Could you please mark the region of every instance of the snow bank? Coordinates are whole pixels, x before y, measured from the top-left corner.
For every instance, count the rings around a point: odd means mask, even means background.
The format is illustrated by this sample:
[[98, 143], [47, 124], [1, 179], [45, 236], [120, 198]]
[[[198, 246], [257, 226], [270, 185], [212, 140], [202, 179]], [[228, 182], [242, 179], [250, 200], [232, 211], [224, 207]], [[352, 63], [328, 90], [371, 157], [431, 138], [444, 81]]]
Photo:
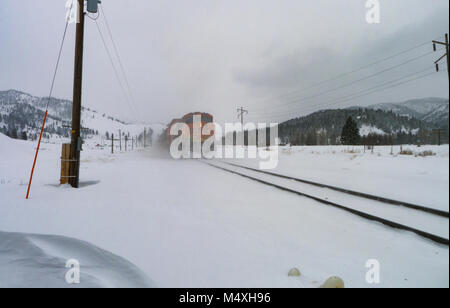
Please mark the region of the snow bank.
[[[60, 236], [39, 235], [0, 232], [0, 288], [9, 287], [52, 287], [61, 288], [77, 286], [82, 287], [150, 287], [154, 284], [134, 265], [122, 258], [83, 241]], [[70, 285], [66, 283], [65, 278], [67, 271], [66, 262], [71, 259], [80, 261], [80, 285]]]
[[17, 159], [17, 156], [22, 154], [25, 153], [25, 154], [31, 152], [31, 148], [28, 143], [23, 141], [11, 139], [11, 138], [1, 133], [0, 134], [0, 159], [4, 161], [6, 160], [10, 160]]

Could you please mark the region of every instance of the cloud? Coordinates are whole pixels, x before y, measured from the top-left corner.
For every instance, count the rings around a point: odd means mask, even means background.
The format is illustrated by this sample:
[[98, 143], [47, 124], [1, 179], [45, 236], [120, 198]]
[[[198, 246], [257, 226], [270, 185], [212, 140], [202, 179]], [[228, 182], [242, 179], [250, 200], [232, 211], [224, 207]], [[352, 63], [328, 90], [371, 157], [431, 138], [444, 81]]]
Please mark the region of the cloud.
[[235, 81], [252, 88], [293, 88], [300, 87], [306, 82], [310, 82], [320, 75], [316, 70], [323, 65], [330, 65], [336, 68], [334, 64], [339, 57], [331, 50], [323, 47], [311, 50], [303, 51], [297, 50], [294, 52], [274, 59], [270, 59], [266, 65], [258, 66], [248, 69], [234, 69], [233, 76]]
[[[269, 106], [282, 100], [262, 104], [258, 102], [291, 92], [386, 56], [425, 40], [434, 38], [448, 30], [448, 1], [399, 0], [381, 2], [381, 25], [368, 25], [365, 21], [365, 1], [357, 0], [340, 1], [328, 0], [305, 1], [291, 0], [198, 0], [194, 1], [134, 0], [124, 5], [122, 1], [102, 1], [128, 77], [140, 118], [148, 122], [167, 122], [192, 110], [202, 110], [212, 113], [219, 122], [236, 120], [235, 106], [248, 106], [251, 114], [254, 106]], [[1, 0], [0, 5], [0, 89], [16, 88], [37, 95], [47, 95], [57, 52], [64, 24], [65, 0], [47, 0], [44, 5], [33, 0]], [[114, 74], [94, 23], [89, 18], [86, 23], [84, 65], [83, 104], [120, 118], [130, 119], [137, 118], [126, 101]], [[387, 100], [401, 100], [417, 96], [448, 96], [448, 81], [436, 77], [421, 82], [366, 98], [357, 103], [366, 104]], [[55, 96], [71, 99], [72, 94], [74, 28], [70, 26], [55, 89]], [[312, 100], [301, 104], [311, 109], [326, 98], [319, 101]], [[105, 37], [107, 32], [101, 15], [98, 21]], [[399, 70], [383, 78], [394, 77], [409, 70]], [[374, 79], [361, 87], [381, 81]], [[325, 86], [310, 92], [325, 90]]]

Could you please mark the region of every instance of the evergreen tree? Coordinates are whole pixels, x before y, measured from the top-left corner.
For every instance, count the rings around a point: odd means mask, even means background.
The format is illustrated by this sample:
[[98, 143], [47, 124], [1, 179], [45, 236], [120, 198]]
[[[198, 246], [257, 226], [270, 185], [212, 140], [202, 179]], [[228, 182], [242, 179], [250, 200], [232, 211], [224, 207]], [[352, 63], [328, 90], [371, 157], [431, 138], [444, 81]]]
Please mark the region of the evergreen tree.
[[351, 116], [349, 117], [348, 117], [346, 122], [342, 130], [341, 139], [341, 143], [345, 145], [356, 145], [358, 142], [360, 137], [359, 132], [359, 128], [357, 127], [357, 123], [355, 122]]
[[10, 132], [9, 134], [11, 138], [16, 139], [18, 139], [17, 130], [16, 128], [13, 128]]

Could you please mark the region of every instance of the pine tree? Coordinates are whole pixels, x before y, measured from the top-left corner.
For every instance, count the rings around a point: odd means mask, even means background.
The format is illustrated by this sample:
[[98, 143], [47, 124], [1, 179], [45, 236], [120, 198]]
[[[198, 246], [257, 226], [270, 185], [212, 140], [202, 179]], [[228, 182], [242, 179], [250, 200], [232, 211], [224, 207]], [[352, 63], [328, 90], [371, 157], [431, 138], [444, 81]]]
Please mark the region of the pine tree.
[[16, 139], [18, 139], [17, 129], [15, 127], [14, 130], [13, 128], [11, 132], [10, 130], [10, 134], [9, 134], [11, 138]]
[[357, 123], [353, 120], [351, 116], [349, 116], [342, 130], [341, 139], [341, 143], [345, 145], [356, 145], [358, 142], [360, 137], [359, 132], [359, 128], [357, 127]]

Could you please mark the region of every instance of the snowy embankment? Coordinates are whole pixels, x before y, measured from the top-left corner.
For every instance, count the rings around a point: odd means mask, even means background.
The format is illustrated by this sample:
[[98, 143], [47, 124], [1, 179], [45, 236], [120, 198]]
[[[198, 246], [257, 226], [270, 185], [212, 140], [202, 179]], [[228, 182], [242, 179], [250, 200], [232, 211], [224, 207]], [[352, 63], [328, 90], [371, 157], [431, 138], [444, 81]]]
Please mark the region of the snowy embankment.
[[[38, 162], [30, 200], [25, 200], [26, 186], [36, 143], [15, 143], [23, 150], [7, 154], [11, 159], [7, 162], [0, 160], [0, 177], [5, 181], [0, 186], [0, 231], [62, 235], [86, 241], [127, 259], [138, 267], [160, 287], [318, 287], [329, 277], [335, 275], [342, 277], [347, 287], [449, 287], [449, 247], [436, 244], [410, 232], [400, 231], [355, 216], [349, 213], [210, 167], [197, 161], [185, 160], [175, 161], [152, 149], [110, 154], [110, 150], [86, 146], [82, 153], [81, 188], [77, 190], [58, 185], [60, 145], [45, 144]], [[361, 172], [351, 154], [310, 154], [299, 156], [297, 161], [293, 159], [296, 154], [280, 154], [280, 167], [287, 160], [299, 175], [325, 182], [336, 177], [350, 165]], [[432, 190], [435, 183], [428, 181], [438, 168], [445, 169], [445, 158], [429, 157], [422, 159], [412, 157], [417, 168], [422, 169], [424, 162], [435, 161], [427, 167], [432, 169], [422, 182], [422, 190]], [[397, 164], [392, 163], [386, 168], [378, 166], [378, 174], [373, 181], [387, 178], [397, 171], [399, 183], [406, 179], [411, 171], [399, 169]], [[366, 262], [370, 259], [379, 260], [381, 281], [379, 285], [368, 284], [366, 280]], [[288, 271], [295, 266], [301, 271], [301, 277], [288, 277]], [[363, 186], [367, 183], [356, 177], [347, 183], [356, 182]], [[377, 152], [368, 159], [377, 162]], [[305, 148], [304, 154], [318, 148]], [[436, 198], [448, 193], [448, 188]], [[370, 178], [370, 173], [360, 177]], [[381, 176], [383, 169], [387, 175]]]
[[[70, 238], [59, 236], [40, 235], [0, 232], [0, 288], [8, 287], [54, 287], [58, 288], [73, 287], [123, 287], [127, 288], [136, 287], [152, 287], [152, 282], [137, 267], [120, 257], [85, 242]], [[66, 268], [67, 260], [76, 260], [80, 267], [80, 279], [79, 284], [68, 284], [65, 278], [70, 267]]]

